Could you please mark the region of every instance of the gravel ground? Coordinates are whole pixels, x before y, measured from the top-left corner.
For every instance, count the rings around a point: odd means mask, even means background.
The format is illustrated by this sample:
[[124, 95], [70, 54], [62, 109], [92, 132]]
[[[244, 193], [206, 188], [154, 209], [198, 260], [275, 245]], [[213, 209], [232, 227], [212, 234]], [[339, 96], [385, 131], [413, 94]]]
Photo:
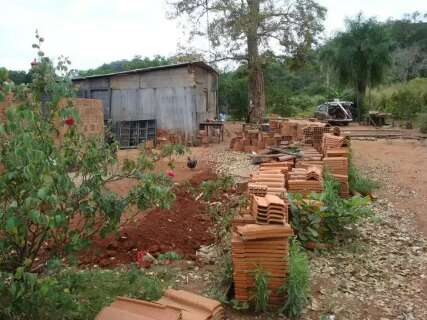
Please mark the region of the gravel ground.
[[[355, 236], [344, 244], [331, 250], [310, 253], [311, 277], [311, 300], [302, 317], [305, 320], [325, 320], [356, 319], [389, 320], [399, 319], [406, 320], [427, 319], [426, 287], [427, 279], [427, 241], [421, 232], [416, 220], [417, 210], [414, 206], [402, 206], [397, 204], [412, 202], [419, 194], [412, 189], [396, 182], [396, 169], [387, 165], [388, 159], [399, 160], [392, 157], [386, 157], [377, 163], [359, 164], [359, 168], [370, 176], [380, 181], [382, 185], [379, 191], [380, 198], [372, 204], [373, 217], [368, 218], [354, 229]], [[256, 168], [250, 161], [248, 154], [229, 151], [225, 149], [203, 153], [207, 160], [218, 172], [233, 175], [238, 181], [247, 179]], [[218, 265], [198, 266], [191, 265], [180, 273], [177, 280], [177, 286], [204, 294], [210, 293], [218, 275]], [[273, 314], [256, 315], [228, 309], [227, 319], [244, 320], [261, 319], [285, 319]]]

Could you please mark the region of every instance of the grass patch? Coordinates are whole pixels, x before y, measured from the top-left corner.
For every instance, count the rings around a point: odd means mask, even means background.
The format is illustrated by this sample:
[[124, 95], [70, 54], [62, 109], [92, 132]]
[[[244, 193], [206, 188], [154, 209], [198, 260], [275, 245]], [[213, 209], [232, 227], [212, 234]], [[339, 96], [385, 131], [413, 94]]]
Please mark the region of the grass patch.
[[173, 251], [168, 252], [164, 253], [163, 253], [158, 256], [157, 260], [160, 261], [170, 260], [173, 261], [180, 260], [181, 258], [181, 256], [177, 253]]
[[98, 269], [100, 268], [79, 271], [71, 269], [61, 272], [57, 277], [58, 281], [65, 284], [74, 296], [79, 307], [77, 319], [94, 319], [96, 315], [103, 307], [112, 303], [117, 296], [123, 296], [151, 301], [159, 299], [162, 295], [164, 290], [167, 286], [167, 282], [153, 275], [149, 275], [133, 266], [130, 270], [126, 269], [108, 270]]
[[357, 192], [363, 195], [369, 195], [371, 194], [380, 187], [379, 182], [369, 178], [361, 174], [357, 169], [350, 158], [349, 163], [349, 174], [348, 172], [349, 180], [349, 186], [351, 192]]
[[255, 306], [255, 312], [264, 312], [267, 310], [269, 301], [270, 294], [270, 290], [268, 288], [269, 281], [268, 280], [268, 276], [265, 271], [261, 268], [257, 268], [254, 272], [255, 288], [253, 299]]
[[287, 300], [281, 311], [284, 314], [291, 319], [296, 319], [300, 317], [305, 306], [308, 302], [310, 288], [309, 275], [309, 262], [306, 254], [301, 247], [298, 241], [294, 238], [291, 240], [289, 262], [289, 276], [288, 283], [281, 289], [287, 293]]

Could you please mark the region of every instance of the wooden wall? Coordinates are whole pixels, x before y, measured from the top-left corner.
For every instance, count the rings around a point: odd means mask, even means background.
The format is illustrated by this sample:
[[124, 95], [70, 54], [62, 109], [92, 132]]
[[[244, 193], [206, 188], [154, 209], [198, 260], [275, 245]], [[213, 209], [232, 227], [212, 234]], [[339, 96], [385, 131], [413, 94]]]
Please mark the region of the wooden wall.
[[104, 78], [95, 78], [75, 81], [81, 97], [92, 97], [104, 101], [104, 111], [105, 119], [111, 119], [113, 123], [120, 121], [147, 120], [156, 119], [158, 128], [182, 134], [189, 138], [195, 135], [198, 131], [199, 123], [217, 116], [217, 74], [208, 71], [200, 67], [194, 66], [181, 66], [183, 67], [155, 70], [137, 74], [115, 75]]

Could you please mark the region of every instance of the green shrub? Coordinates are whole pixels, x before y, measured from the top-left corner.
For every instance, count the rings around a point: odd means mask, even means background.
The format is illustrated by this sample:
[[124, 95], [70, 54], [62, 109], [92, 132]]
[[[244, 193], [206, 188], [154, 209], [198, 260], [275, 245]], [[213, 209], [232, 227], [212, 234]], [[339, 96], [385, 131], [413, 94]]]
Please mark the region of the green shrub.
[[348, 199], [344, 199], [339, 196], [339, 184], [331, 175], [326, 175], [324, 182], [324, 192], [320, 193], [313, 193], [307, 197], [297, 194], [292, 195], [290, 199], [292, 212], [291, 220], [291, 224], [296, 233], [299, 240], [304, 243], [311, 241], [318, 242], [332, 242], [336, 240], [337, 236], [345, 236], [349, 226], [356, 224], [360, 219], [369, 215], [370, 211], [367, 205], [370, 203], [369, 198], [364, 198], [357, 196]]
[[216, 199], [220, 196], [222, 192], [226, 191], [232, 188], [234, 184], [234, 180], [232, 176], [228, 176], [224, 175], [217, 178], [219, 179], [213, 180], [205, 181], [201, 183], [200, 188], [200, 192], [202, 192], [204, 200], [207, 201], [211, 200]]
[[[170, 147], [160, 155], [144, 153], [135, 161], [127, 161], [120, 172], [114, 173], [112, 169], [117, 163], [115, 152], [118, 146], [106, 144], [102, 137], [87, 138], [78, 130], [79, 116], [70, 99], [74, 93], [67, 59], [59, 59], [56, 66], [40, 49], [43, 38], [37, 35], [37, 43], [32, 46], [37, 49], [38, 58], [32, 68], [33, 81], [29, 86], [16, 87], [0, 75], [0, 91], [4, 94], [12, 92], [15, 98], [15, 105], [7, 110], [7, 120], [0, 125], [0, 161], [2, 168], [0, 175], [0, 262], [1, 284], [0, 310], [5, 310], [4, 316], [16, 319], [68, 319], [65, 311], [72, 298], [67, 293], [68, 289], [55, 274], [45, 277], [45, 262], [55, 258], [68, 258], [89, 244], [89, 239], [96, 234], [104, 235], [116, 231], [122, 214], [130, 206], [135, 205], [141, 210], [153, 207], [168, 207], [174, 199], [171, 179], [163, 174], [153, 173], [153, 162], [183, 150], [177, 146]], [[136, 185], [127, 195], [119, 195], [108, 190], [107, 184], [123, 178], [131, 178], [137, 181]], [[63, 137], [58, 139], [58, 125], [66, 129]], [[60, 313], [64, 307], [64, 316]], [[62, 107], [61, 101], [67, 102]], [[86, 286], [92, 282], [84, 282]]]
[[370, 104], [373, 109], [389, 112], [397, 119], [411, 121], [415, 119], [417, 113], [423, 113], [427, 112], [427, 78], [416, 78], [404, 83], [397, 83], [390, 85], [381, 86], [373, 90], [369, 96], [370, 98]]
[[426, 113], [422, 113], [418, 114], [417, 119], [417, 124], [419, 128], [422, 133], [427, 134], [427, 111]]
[[264, 312], [267, 310], [271, 291], [268, 288], [269, 281], [268, 280], [268, 276], [266, 272], [261, 268], [257, 268], [253, 273], [255, 284], [255, 288], [253, 298], [255, 305], [255, 312]]
[[287, 299], [285, 305], [282, 307], [281, 312], [291, 319], [296, 319], [300, 317], [304, 308], [307, 303], [310, 289], [310, 275], [308, 258], [297, 240], [293, 238], [290, 243], [289, 266], [289, 276], [286, 284], [280, 290], [287, 292]]

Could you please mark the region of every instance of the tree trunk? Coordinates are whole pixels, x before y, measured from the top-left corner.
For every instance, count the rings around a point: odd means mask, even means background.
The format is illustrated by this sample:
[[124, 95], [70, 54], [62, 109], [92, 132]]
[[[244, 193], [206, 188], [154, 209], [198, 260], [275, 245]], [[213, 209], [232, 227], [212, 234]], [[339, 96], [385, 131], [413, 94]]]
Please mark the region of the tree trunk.
[[365, 81], [359, 81], [357, 85], [357, 95], [356, 100], [357, 98], [356, 104], [357, 102], [358, 117], [358, 121], [360, 122], [364, 116], [365, 110], [364, 102], [365, 98], [367, 85]]
[[265, 110], [265, 103], [264, 80], [258, 48], [259, 42], [258, 33], [260, 0], [247, 0], [249, 11], [249, 21], [247, 33], [248, 59], [248, 84], [249, 100], [248, 121], [254, 123], [261, 123], [264, 116]]

